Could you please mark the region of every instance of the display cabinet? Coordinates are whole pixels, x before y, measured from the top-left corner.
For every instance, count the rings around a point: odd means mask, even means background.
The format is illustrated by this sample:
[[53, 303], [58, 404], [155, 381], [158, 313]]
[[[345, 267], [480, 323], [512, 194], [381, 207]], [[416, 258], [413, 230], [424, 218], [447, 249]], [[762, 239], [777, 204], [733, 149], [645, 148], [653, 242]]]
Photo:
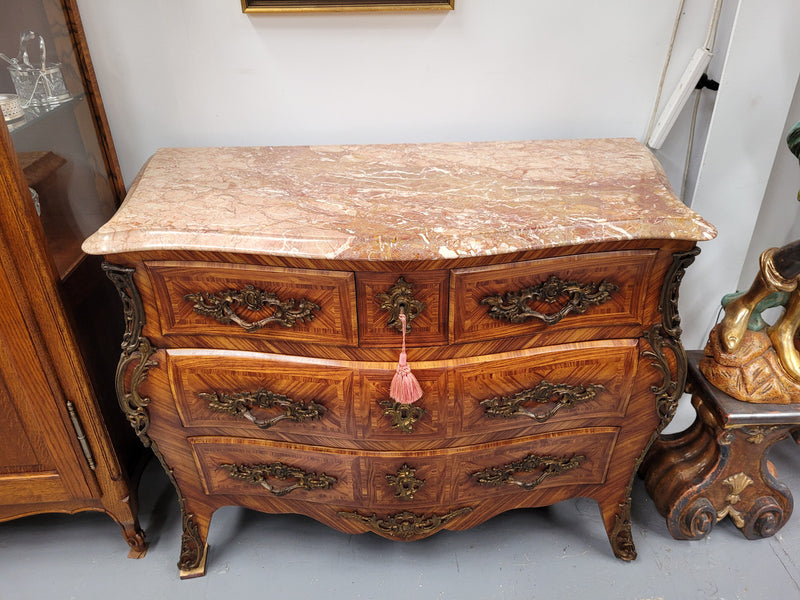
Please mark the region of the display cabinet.
[[114, 213], [125, 193], [75, 0], [9, 0], [3, 4], [0, 26], [0, 101], [4, 114], [0, 131], [0, 339], [0, 521], [43, 512], [75, 512], [89, 510], [105, 512], [120, 524], [133, 556], [142, 556], [147, 548], [138, 522], [133, 481], [142, 457], [137, 444], [115, 405], [114, 366], [119, 351], [121, 326], [117, 296], [104, 278], [97, 259], [81, 252], [80, 244]]

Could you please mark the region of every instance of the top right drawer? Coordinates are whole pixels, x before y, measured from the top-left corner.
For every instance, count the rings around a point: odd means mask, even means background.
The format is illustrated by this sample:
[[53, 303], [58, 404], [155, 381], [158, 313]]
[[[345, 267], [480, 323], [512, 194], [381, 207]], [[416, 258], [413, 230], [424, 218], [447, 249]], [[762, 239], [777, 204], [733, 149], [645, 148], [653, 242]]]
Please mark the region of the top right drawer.
[[611, 337], [597, 328], [612, 326], [618, 329], [633, 326], [639, 329], [644, 323], [648, 283], [657, 254], [656, 250], [640, 250], [582, 254], [474, 268], [459, 269], [452, 271], [450, 299], [451, 342], [461, 343], [551, 332], [565, 332], [559, 342]]

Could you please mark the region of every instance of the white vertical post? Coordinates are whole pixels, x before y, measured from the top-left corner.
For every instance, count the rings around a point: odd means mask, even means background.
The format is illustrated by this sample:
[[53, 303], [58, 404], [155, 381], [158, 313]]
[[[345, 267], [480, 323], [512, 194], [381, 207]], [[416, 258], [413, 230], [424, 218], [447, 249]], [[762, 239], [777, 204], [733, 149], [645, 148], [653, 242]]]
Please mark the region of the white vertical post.
[[715, 321], [721, 296], [735, 290], [754, 230], [777, 150], [783, 145], [785, 123], [800, 72], [800, 3], [796, 0], [740, 0], [701, 163], [691, 207], [717, 227], [719, 234], [715, 240], [701, 244], [702, 253], [688, 271], [681, 287], [680, 298], [684, 345], [688, 348], [702, 348]]

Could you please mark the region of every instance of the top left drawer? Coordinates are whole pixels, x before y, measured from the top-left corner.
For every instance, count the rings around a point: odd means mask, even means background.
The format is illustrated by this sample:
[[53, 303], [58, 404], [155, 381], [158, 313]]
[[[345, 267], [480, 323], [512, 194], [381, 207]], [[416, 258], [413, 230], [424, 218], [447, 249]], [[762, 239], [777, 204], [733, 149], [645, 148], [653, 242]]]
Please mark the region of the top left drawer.
[[354, 277], [351, 272], [328, 271], [187, 261], [155, 261], [145, 263], [153, 287], [162, 335], [220, 336], [345, 346], [357, 346], [356, 307]]

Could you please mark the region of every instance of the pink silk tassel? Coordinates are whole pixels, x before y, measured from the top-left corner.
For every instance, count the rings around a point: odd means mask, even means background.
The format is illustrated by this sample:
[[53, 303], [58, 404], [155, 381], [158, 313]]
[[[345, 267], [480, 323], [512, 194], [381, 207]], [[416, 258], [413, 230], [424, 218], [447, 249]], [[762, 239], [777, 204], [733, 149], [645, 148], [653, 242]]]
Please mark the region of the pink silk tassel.
[[405, 342], [406, 332], [406, 316], [404, 312], [400, 312], [399, 316], [402, 326], [402, 347], [396, 372], [392, 380], [390, 388], [390, 397], [400, 404], [411, 404], [418, 400], [422, 397], [423, 393], [420, 385], [407, 362], [406, 346]]

